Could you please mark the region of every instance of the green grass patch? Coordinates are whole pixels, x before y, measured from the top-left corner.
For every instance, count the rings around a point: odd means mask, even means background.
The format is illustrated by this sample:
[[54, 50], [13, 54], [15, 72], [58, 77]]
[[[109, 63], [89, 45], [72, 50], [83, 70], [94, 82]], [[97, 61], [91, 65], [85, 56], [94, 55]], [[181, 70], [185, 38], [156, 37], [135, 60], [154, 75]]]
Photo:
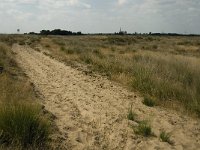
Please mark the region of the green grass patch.
[[129, 107], [128, 115], [127, 116], [128, 120], [134, 121], [136, 119], [136, 115], [133, 111], [132, 108], [132, 104], [130, 109]]
[[0, 109], [0, 144], [7, 145], [11, 145], [9, 144], [15, 145], [22, 148], [33, 147], [40, 148], [46, 145], [47, 143], [48, 138], [49, 134], [49, 125], [47, 121], [40, 117], [40, 110], [38, 106], [24, 103], [25, 104], [15, 103], [7, 103], [5, 104], [1, 104]]
[[136, 134], [141, 135], [147, 137], [151, 136], [153, 134], [152, 131], [151, 127], [148, 123], [147, 121], [141, 121], [138, 126], [137, 128], [136, 126], [135, 132]]
[[155, 100], [151, 99], [153, 98], [148, 97], [144, 97], [143, 104], [147, 106], [151, 107], [155, 106]]
[[165, 132], [166, 131], [162, 131], [160, 134], [160, 138], [162, 142], [166, 142], [170, 144], [174, 144], [173, 143], [170, 139], [171, 135], [170, 134]]

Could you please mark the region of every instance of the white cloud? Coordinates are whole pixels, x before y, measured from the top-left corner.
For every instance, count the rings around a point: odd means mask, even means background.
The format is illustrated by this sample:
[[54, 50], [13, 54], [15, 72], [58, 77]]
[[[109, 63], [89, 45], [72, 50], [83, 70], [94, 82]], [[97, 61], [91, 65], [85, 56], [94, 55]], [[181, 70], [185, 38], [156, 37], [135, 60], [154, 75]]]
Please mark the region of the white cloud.
[[118, 5], [120, 6], [126, 3], [128, 1], [126, 0], [118, 0]]
[[125, 30], [132, 32], [163, 32], [184, 32], [185, 31], [195, 33], [200, 33], [200, 27], [199, 29], [200, 19], [199, 20], [200, 12], [200, 0], [0, 0], [0, 15], [1, 25], [0, 32], [9, 32], [16, 31], [16, 28], [20, 27], [24, 32], [34, 31], [38, 31], [42, 29], [62, 28], [77, 31], [75, 30], [80, 30], [84, 32], [117, 32], [120, 26]]

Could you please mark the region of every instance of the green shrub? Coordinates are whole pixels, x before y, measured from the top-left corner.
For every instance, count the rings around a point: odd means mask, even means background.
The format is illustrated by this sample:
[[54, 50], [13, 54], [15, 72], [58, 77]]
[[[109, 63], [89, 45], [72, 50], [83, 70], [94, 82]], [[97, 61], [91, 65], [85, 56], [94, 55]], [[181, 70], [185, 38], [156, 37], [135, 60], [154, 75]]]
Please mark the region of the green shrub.
[[49, 124], [43, 119], [39, 116], [40, 111], [39, 107], [31, 104], [22, 104], [16, 103], [8, 104], [3, 103], [0, 107], [0, 144], [7, 145], [11, 145], [9, 144], [15, 145], [19, 147], [25, 148], [30, 147], [42, 147], [46, 145], [48, 139], [49, 133]]
[[148, 137], [152, 135], [152, 131], [151, 126], [146, 122], [148, 121], [144, 121], [140, 122], [138, 127], [135, 129], [135, 133], [143, 136]]
[[144, 97], [143, 104], [145, 104], [147, 106], [151, 107], [155, 106], [155, 102], [152, 98], [148, 97]]

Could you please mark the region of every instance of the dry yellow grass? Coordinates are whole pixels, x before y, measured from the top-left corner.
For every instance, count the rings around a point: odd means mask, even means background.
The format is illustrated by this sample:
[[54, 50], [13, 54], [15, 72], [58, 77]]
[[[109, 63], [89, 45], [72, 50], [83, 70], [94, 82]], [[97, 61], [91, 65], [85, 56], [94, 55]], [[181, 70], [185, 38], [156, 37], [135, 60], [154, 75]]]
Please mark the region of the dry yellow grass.
[[41, 40], [42, 45], [45, 46], [45, 41], [51, 46], [47, 48], [51, 50], [53, 56], [63, 61], [69, 62], [71, 63], [76, 61], [87, 64], [92, 67], [92, 69], [108, 76], [109, 78], [138, 91], [142, 94], [153, 96], [159, 104], [166, 106], [175, 107], [178, 105], [183, 105], [186, 112], [191, 112], [200, 115], [200, 81], [198, 75], [200, 71], [199, 67], [200, 63], [200, 37], [172, 37], [168, 36], [164, 37], [156, 36], [158, 37], [148, 36], [98, 36], [56, 37], [52, 36]]

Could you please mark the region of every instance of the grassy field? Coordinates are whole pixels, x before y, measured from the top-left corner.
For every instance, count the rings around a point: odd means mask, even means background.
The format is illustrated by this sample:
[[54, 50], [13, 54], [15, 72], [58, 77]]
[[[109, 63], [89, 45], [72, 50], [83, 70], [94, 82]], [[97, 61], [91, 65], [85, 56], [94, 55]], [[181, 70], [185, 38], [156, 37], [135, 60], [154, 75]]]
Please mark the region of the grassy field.
[[47, 120], [43, 116], [41, 106], [37, 103], [35, 95], [33, 88], [28, 80], [18, 66], [14, 59], [14, 54], [11, 50], [11, 45], [14, 43], [19, 42], [19, 43], [24, 41], [24, 37], [17, 36], [13, 37], [14, 36], [9, 36], [1, 35], [0, 38], [0, 84], [1, 82], [0, 91], [0, 149], [42, 149], [46, 147], [48, 142], [49, 132], [49, 124]]
[[185, 113], [195, 114], [195, 115], [200, 116], [200, 80], [199, 76], [200, 72], [200, 37], [191, 37], [149, 36], [72, 36], [65, 37], [54, 36], [50, 37], [42, 37], [40, 41], [42, 46], [46, 49], [50, 50], [52, 55], [58, 59], [73, 65], [76, 62], [87, 64], [91, 70], [105, 75], [110, 79], [120, 83], [132, 90], [139, 91], [141, 95], [152, 100], [151, 103], [169, 108], [180, 110]]
[[[48, 146], [50, 131], [50, 125], [48, 119], [43, 115], [41, 107], [38, 103], [32, 86], [25, 75], [18, 66], [14, 59], [14, 54], [11, 50], [12, 43], [17, 43], [21, 45], [28, 45], [36, 50], [41, 51], [39, 47], [43, 46], [44, 53], [73, 66], [77, 64], [77, 62], [88, 66], [89, 70], [95, 72], [102, 74], [112, 80], [121, 84], [129, 89], [137, 92], [144, 97], [143, 103], [151, 108], [157, 105], [167, 108], [178, 110], [185, 114], [194, 115], [200, 117], [200, 80], [199, 76], [200, 72], [200, 37], [173, 37], [167, 36], [163, 37], [157, 36], [71, 36], [24, 36], [14, 35], [16, 36], [1, 35], [0, 38], [0, 103], [0, 149], [7, 147], [21, 149], [25, 148], [39, 149], [43, 149]], [[151, 135], [151, 127], [145, 124], [141, 124], [141, 128], [137, 128], [137, 132], [146, 136]], [[160, 138], [164, 141], [170, 142], [168, 133], [163, 132]], [[127, 116], [129, 120], [135, 120], [135, 114], [131, 110]], [[145, 131], [144, 133], [140, 131]]]

